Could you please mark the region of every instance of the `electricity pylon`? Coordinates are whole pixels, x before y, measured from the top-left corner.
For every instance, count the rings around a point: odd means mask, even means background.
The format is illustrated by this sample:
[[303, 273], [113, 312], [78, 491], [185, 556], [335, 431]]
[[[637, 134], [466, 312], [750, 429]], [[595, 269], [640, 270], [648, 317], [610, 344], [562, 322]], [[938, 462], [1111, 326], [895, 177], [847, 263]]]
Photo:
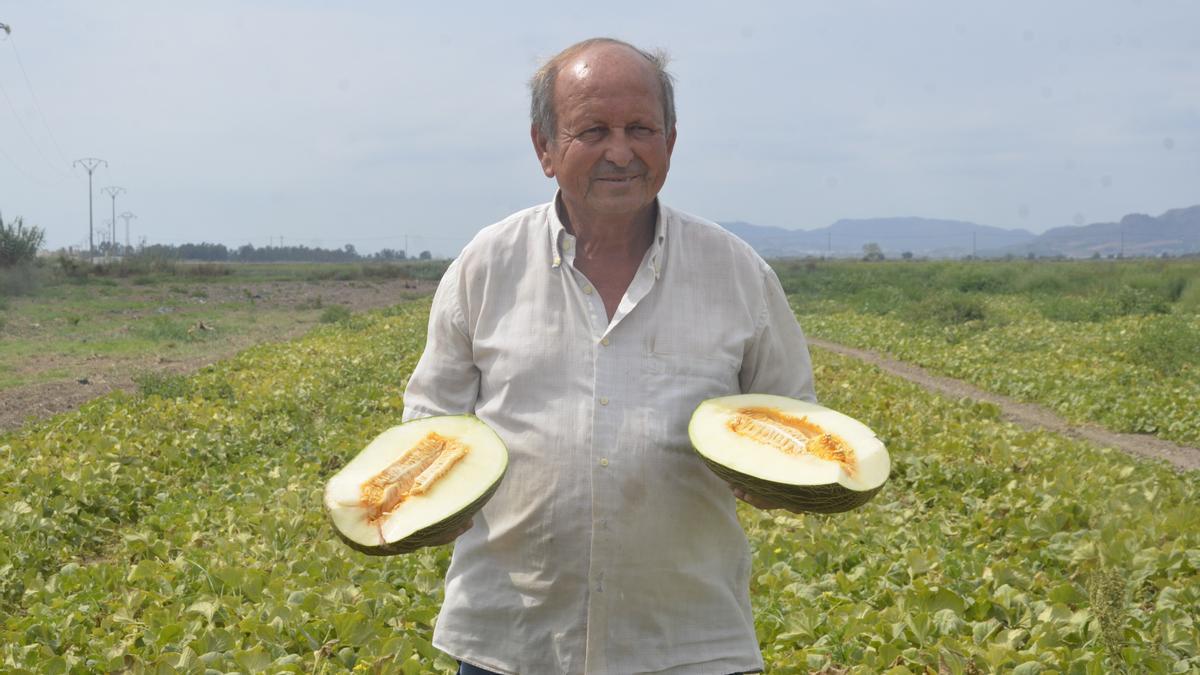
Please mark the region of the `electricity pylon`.
[[126, 211], [118, 215], [125, 221], [126, 247], [126, 254], [131, 250], [129, 234], [129, 221], [132, 219], [136, 219], [137, 216], [133, 213], [129, 211]]
[[115, 226], [116, 221], [115, 202], [117, 196], [125, 191], [124, 188], [117, 186], [109, 186], [102, 189], [103, 192], [109, 195], [112, 199], [112, 204], [111, 235], [111, 241], [114, 248], [116, 246], [117, 240]]
[[83, 158], [75, 161], [71, 166], [80, 165], [87, 171], [89, 179], [89, 259], [94, 258], [95, 254], [93, 216], [93, 201], [92, 178], [93, 171], [102, 163], [106, 168], [108, 164], [105, 160], [97, 158]]

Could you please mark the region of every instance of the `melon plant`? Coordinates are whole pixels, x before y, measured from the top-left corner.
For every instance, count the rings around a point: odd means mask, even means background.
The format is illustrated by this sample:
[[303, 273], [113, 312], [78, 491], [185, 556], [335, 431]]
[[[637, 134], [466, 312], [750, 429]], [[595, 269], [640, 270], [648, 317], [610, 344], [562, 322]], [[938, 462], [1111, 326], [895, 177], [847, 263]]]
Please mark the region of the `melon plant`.
[[709, 399], [696, 408], [689, 425], [689, 435], [694, 448], [709, 468], [721, 478], [753, 495], [771, 500], [790, 510], [820, 513], [842, 512], [861, 506], [877, 493], [890, 473], [890, 458], [884, 445], [868, 427], [847, 415], [813, 403], [775, 395], [747, 394]]
[[371, 555], [394, 555], [443, 542], [446, 536], [464, 527], [493, 495], [507, 469], [507, 449], [495, 432], [474, 415], [430, 417], [414, 420], [383, 432], [327, 482], [323, 503], [338, 535], [352, 548]]

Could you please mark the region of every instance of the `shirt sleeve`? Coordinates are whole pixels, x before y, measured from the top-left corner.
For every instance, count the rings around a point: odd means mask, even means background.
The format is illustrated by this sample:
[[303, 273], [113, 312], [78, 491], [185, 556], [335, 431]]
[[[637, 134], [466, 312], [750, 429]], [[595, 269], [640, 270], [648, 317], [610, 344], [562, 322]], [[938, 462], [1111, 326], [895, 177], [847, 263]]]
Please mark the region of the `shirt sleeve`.
[[464, 313], [460, 271], [456, 260], [444, 274], [432, 301], [425, 348], [408, 382], [404, 396], [403, 420], [407, 421], [422, 417], [474, 413], [479, 391], [480, 373], [474, 361], [472, 343]]
[[763, 306], [758, 318], [754, 339], [748, 344], [744, 354], [739, 380], [742, 393], [762, 393], [781, 395], [816, 403], [816, 398], [809, 350], [802, 330], [788, 302], [782, 287], [774, 271], [764, 264], [763, 293]]

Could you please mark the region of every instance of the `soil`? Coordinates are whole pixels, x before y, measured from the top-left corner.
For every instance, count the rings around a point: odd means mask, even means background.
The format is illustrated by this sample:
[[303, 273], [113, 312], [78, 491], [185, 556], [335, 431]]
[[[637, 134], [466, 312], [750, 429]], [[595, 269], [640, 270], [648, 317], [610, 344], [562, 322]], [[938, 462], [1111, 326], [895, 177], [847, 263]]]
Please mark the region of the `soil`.
[[968, 398], [993, 404], [999, 406], [1003, 419], [1029, 429], [1043, 429], [1092, 442], [1100, 446], [1114, 448], [1135, 456], [1164, 461], [1181, 471], [1200, 470], [1200, 448], [1184, 446], [1150, 436], [1138, 434], [1117, 433], [1091, 423], [1076, 423], [1068, 421], [1042, 406], [1023, 402], [980, 389], [963, 381], [932, 374], [918, 366], [888, 358], [876, 352], [850, 347], [810, 337], [808, 341], [811, 345], [870, 363], [889, 373], [909, 380], [933, 391], [955, 398]]
[[[256, 344], [294, 339], [316, 326], [319, 312], [305, 311], [307, 307], [340, 305], [357, 312], [394, 305], [406, 297], [432, 294], [435, 282], [396, 279], [378, 281], [276, 281], [268, 282], [189, 284], [188, 289], [198, 292], [207, 304], [252, 299], [257, 306], [270, 310], [295, 310], [296, 321], [284, 327], [269, 326], [212, 341], [212, 349], [202, 355], [184, 358], [156, 357], [134, 356], [115, 357], [96, 355], [85, 357], [43, 354], [22, 365], [22, 370], [41, 372], [65, 368], [76, 374], [69, 378], [0, 390], [0, 433], [14, 430], [26, 423], [78, 408], [83, 403], [116, 390], [134, 391], [137, 387], [131, 376], [148, 371], [167, 373], [188, 373], [231, 356]], [[129, 318], [137, 318], [139, 314], [130, 312]]]

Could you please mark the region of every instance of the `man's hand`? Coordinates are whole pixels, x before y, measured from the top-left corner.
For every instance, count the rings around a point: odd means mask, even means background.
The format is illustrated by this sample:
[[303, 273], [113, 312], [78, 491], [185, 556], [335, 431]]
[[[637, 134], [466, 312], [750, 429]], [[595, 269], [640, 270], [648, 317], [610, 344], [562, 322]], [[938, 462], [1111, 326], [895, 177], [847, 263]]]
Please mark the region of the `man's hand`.
[[768, 499], [749, 494], [739, 487], [731, 486], [734, 496], [738, 499], [759, 509], [765, 510], [784, 509], [792, 513], [803, 513], [803, 511], [790, 508], [784, 504]]

